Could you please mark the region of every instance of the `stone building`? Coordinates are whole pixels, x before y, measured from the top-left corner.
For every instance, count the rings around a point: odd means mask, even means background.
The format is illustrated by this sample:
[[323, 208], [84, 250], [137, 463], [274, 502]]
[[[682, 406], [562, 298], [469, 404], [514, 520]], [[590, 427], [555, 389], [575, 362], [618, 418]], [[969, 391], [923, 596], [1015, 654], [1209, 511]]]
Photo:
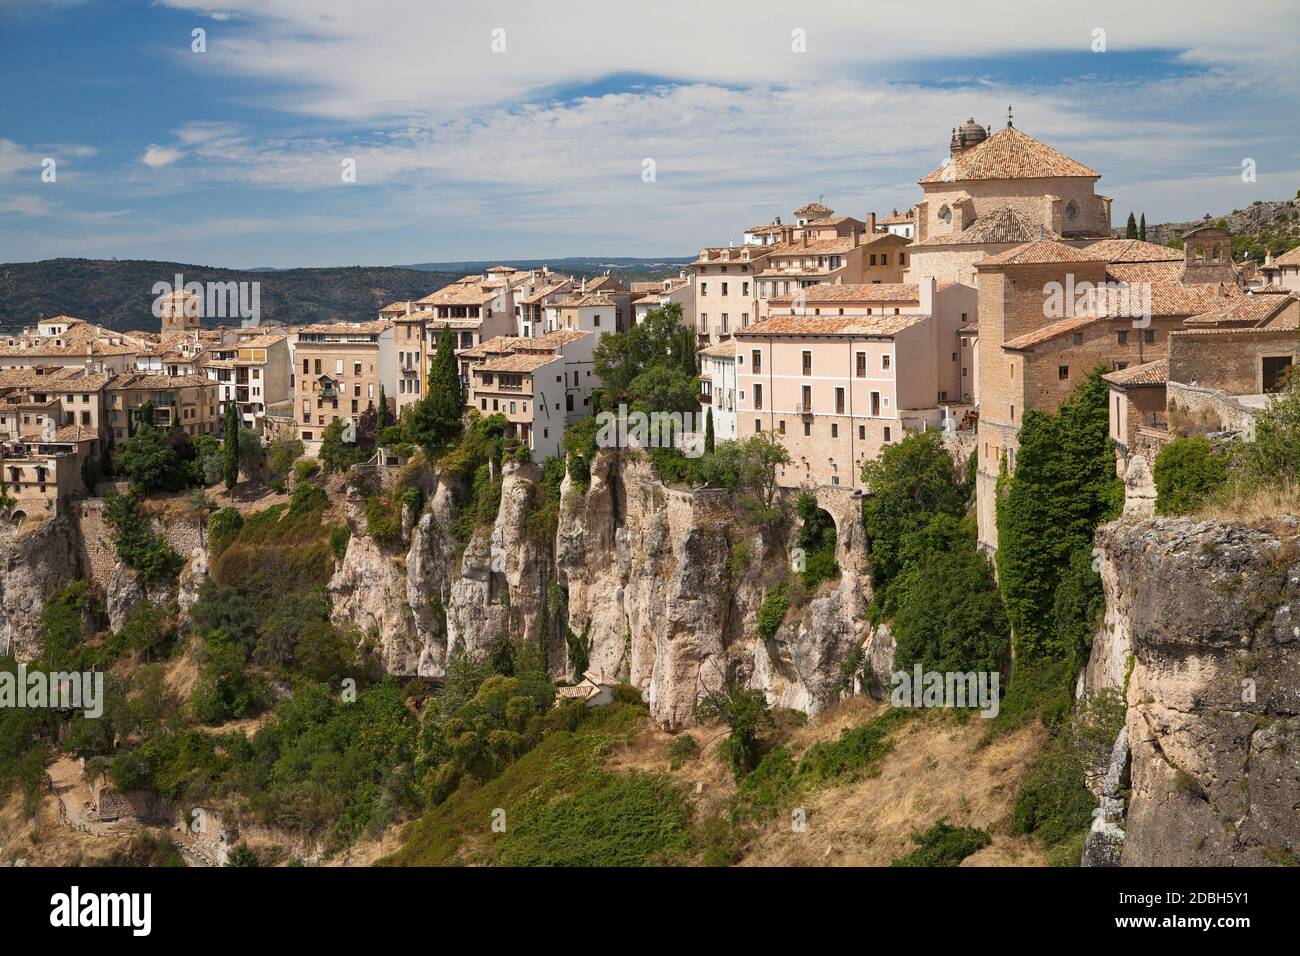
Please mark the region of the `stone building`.
[[1036, 239], [1068, 240], [1110, 237], [1110, 199], [1094, 192], [1100, 174], [1012, 126], [1010, 117], [1007, 126], [994, 133], [970, 119], [953, 132], [948, 161], [918, 182], [925, 195], [915, 206], [916, 231], [905, 281], [931, 277], [939, 281], [975, 285], [975, 266], [983, 259]]

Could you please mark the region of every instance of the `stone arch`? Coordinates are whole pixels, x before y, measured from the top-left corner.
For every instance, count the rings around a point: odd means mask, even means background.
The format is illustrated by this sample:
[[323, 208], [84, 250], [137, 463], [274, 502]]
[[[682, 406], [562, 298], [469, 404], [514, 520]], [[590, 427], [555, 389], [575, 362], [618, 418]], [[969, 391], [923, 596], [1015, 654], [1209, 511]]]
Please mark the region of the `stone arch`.
[[11, 513], [10, 518], [12, 525], [16, 528], [22, 525], [27, 516], [24, 511], [15, 509]]
[[950, 225], [952, 218], [952, 210], [946, 203], [941, 206], [938, 212], [938, 217], [940, 221]]

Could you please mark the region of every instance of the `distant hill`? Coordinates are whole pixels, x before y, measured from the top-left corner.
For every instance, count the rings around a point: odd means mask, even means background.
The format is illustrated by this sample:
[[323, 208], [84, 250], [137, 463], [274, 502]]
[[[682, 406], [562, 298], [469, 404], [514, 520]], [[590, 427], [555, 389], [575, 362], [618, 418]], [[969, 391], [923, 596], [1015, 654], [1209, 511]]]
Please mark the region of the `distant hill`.
[[676, 274], [677, 270], [693, 260], [695, 256], [659, 258], [615, 257], [606, 258], [592, 257], [567, 257], [548, 259], [502, 260], [476, 260], [418, 263], [397, 266], [399, 268], [465, 274], [479, 272], [496, 265], [506, 265], [523, 270], [548, 266], [554, 271], [583, 275], [601, 274], [607, 271], [618, 274], [626, 273], [645, 274]]
[[119, 330], [157, 330], [160, 321], [152, 314], [155, 282], [172, 282], [179, 272], [186, 282], [260, 282], [261, 320], [294, 323], [373, 319], [377, 310], [392, 301], [424, 297], [460, 277], [464, 272], [385, 267], [342, 267], [277, 270], [236, 270], [169, 262], [138, 260], [100, 260], [61, 258], [35, 262], [0, 264], [0, 328], [15, 328], [34, 323], [41, 316], [69, 315]]
[[[1234, 258], [1240, 259], [1247, 254], [1256, 261], [1262, 261], [1266, 251], [1272, 251], [1275, 256], [1300, 245], [1300, 194], [1295, 199], [1279, 201], [1258, 201], [1247, 207], [1216, 216], [1208, 214], [1201, 219], [1174, 223], [1147, 224], [1146, 240], [1158, 244], [1180, 246], [1181, 235], [1190, 230], [1208, 224], [1227, 229], [1233, 236]], [[1120, 226], [1114, 231], [1117, 236], [1125, 235], [1125, 226]]]

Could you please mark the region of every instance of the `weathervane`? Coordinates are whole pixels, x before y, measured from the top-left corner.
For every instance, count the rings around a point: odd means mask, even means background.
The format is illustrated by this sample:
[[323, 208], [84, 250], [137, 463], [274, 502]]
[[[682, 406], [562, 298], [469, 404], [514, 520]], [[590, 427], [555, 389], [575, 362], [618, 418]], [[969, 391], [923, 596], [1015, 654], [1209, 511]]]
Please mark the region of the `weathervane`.
[[1012, 129], [1013, 125], [1013, 120], [1012, 109], [1011, 105], [1008, 105], [1007, 116], [1007, 127]]

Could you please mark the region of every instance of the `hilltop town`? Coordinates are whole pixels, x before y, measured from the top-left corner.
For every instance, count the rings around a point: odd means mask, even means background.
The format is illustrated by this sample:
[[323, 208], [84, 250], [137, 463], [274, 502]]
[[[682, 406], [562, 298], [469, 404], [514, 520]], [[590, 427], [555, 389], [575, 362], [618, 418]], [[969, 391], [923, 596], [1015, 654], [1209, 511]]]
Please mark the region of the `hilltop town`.
[[[429, 368], [445, 331], [452, 337], [465, 411], [506, 416], [508, 435], [527, 447], [536, 463], [561, 453], [564, 431], [593, 413], [593, 352], [603, 336], [624, 333], [652, 310], [669, 307], [696, 339], [701, 408], [719, 441], [768, 433], [789, 452], [778, 479], [787, 488], [862, 487], [862, 466], [908, 434], [938, 429], [954, 447], [977, 450], [980, 543], [997, 547], [991, 501], [1000, 468], [1014, 472], [1019, 424], [1027, 410], [1051, 411], [1099, 364], [1111, 370], [1112, 428], [1122, 475], [1139, 453], [1148, 465], [1168, 436], [1167, 405], [1212, 413], [1242, 429], [1296, 358], [1300, 253], [1234, 263], [1229, 232], [1210, 223], [1184, 232], [1180, 250], [1113, 235], [1111, 199], [1095, 191], [1102, 174], [1011, 125], [994, 131], [970, 118], [953, 132], [944, 164], [918, 180], [923, 196], [905, 213], [842, 215], [819, 201], [743, 230], [743, 244], [705, 248], [676, 278], [625, 283], [610, 275], [582, 279], [541, 268], [492, 267], [356, 322], [212, 327], [212, 292], [177, 290], [161, 303], [158, 332], [113, 332], [88, 317], [46, 317], [0, 342], [0, 431], [4, 438], [4, 490], [16, 519], [55, 513], [93, 490], [86, 476], [106, 473], [142, 407], [157, 427], [219, 437], [231, 406], [240, 425], [269, 444], [278, 437], [297, 439], [312, 456], [332, 422], [359, 424], [367, 411], [394, 422], [428, 394]], [[1146, 303], [1140, 315], [1115, 306], [1120, 287]], [[1072, 294], [1055, 316], [1044, 306], [1054, 285]]]
[[[1294, 460], [1300, 391], [1300, 249], [1235, 259], [1232, 232], [1217, 221], [1194, 222], [1167, 246], [1116, 233], [1100, 172], [1011, 124], [995, 129], [969, 118], [935, 143], [936, 161], [911, 208], [847, 215], [820, 199], [738, 229], [742, 243], [706, 246], [675, 275], [652, 281], [498, 264], [347, 321], [262, 322], [255, 288], [160, 282], [154, 331], [115, 332], [90, 316], [38, 318], [0, 343], [0, 677], [27, 667], [107, 676], [106, 719], [0, 707], [0, 859], [42, 862], [508, 864], [960, 863], [1229, 865], [1295, 862], [1293, 775], [1295, 581]], [[962, 681], [960, 703], [929, 701], [928, 677]], [[498, 808], [520, 822], [485, 835]]]

